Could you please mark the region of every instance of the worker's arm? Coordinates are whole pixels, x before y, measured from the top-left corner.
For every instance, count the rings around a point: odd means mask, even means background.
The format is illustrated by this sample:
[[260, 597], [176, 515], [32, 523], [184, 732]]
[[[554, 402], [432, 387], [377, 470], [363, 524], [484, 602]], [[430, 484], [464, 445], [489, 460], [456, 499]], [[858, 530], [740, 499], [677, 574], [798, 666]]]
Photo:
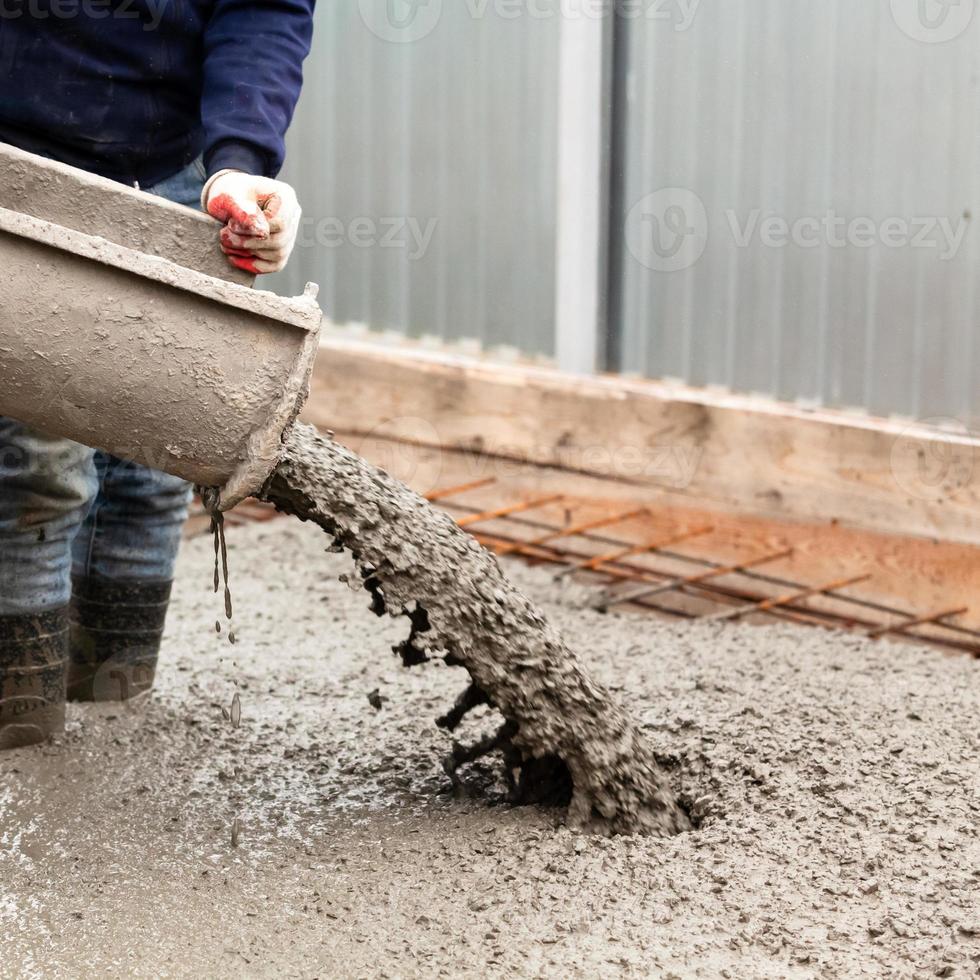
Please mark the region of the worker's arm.
[[294, 190], [276, 179], [285, 157], [285, 137], [302, 85], [302, 64], [311, 46], [314, 0], [216, 0], [204, 37], [204, 85], [201, 108], [205, 142], [205, 163], [209, 176], [202, 200], [208, 212], [226, 224], [221, 236], [222, 247], [234, 265], [258, 273], [276, 272], [284, 266], [294, 245], [299, 226], [300, 210]]

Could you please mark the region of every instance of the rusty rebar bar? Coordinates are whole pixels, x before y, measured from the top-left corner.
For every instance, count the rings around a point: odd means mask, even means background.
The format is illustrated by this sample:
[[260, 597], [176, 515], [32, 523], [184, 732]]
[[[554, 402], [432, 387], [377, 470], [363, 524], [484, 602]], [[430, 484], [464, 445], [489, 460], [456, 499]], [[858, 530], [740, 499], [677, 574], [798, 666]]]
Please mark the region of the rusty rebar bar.
[[470, 491], [495, 484], [497, 481], [497, 477], [489, 477], [450, 487], [438, 490], [426, 495], [425, 499], [431, 503], [443, 501]]
[[687, 541], [699, 536], [703, 536], [714, 531], [714, 525], [705, 525], [693, 529], [689, 529], [655, 541], [627, 546], [616, 551], [594, 556], [574, 564], [560, 574], [568, 575], [581, 571], [605, 572], [602, 566], [619, 562], [626, 558], [653, 553], [670, 546]]
[[964, 614], [970, 610], [968, 606], [928, 615], [917, 616], [898, 623], [882, 626], [868, 632], [868, 637], [876, 639], [891, 634], [904, 634], [907, 630], [924, 625], [947, 625], [939, 622], [944, 619]]
[[[823, 610], [794, 608], [791, 604], [768, 609], [769, 615], [799, 624], [830, 629], [866, 630], [875, 628], [878, 624], [855, 616], [847, 616]], [[664, 573], [634, 565], [619, 567], [609, 565], [603, 568], [600, 574], [635, 582], [662, 583], [668, 576]], [[761, 600], [758, 595], [734, 588], [711, 583], [691, 587], [705, 591], [705, 601], [717, 602], [728, 601], [757, 603]], [[980, 644], [918, 635], [917, 640], [942, 648], [955, 650], [980, 658]], [[583, 552], [567, 548], [561, 549], [542, 547], [532, 557], [555, 564], [567, 564], [568, 557], [587, 558]], [[833, 600], [903, 616], [902, 611], [849, 596], [835, 595]], [[661, 613], [690, 619], [707, 618], [681, 612], [646, 600], [639, 600], [637, 604]], [[475, 538], [491, 547], [502, 542], [524, 547], [524, 543], [503, 533], [493, 538], [476, 533]], [[756, 576], [762, 580], [786, 586], [800, 587], [798, 583], [769, 576]], [[662, 553], [673, 560], [693, 561], [703, 564], [711, 564], [706, 560], [678, 554]], [[953, 630], [958, 629], [952, 624], [936, 623], [941, 627]], [[977, 635], [963, 626], [958, 631], [968, 635]], [[522, 522], [540, 526], [540, 522]], [[749, 571], [748, 577], [756, 577]]]
[[777, 597], [769, 598], [753, 604], [709, 616], [704, 618], [715, 620], [732, 620], [739, 619], [751, 614], [762, 613], [812, 597], [820, 595], [833, 597], [833, 593], [840, 589], [869, 580], [872, 576], [866, 573], [861, 575], [838, 580], [821, 586], [809, 587]]
[[726, 575], [735, 574], [792, 556], [794, 549], [789, 548], [782, 551], [761, 556], [735, 564], [714, 568], [684, 576], [678, 576], [656, 585], [646, 586], [616, 594], [607, 590], [597, 599], [594, 605], [596, 609], [607, 609], [613, 606], [651, 598], [673, 590], [683, 590], [686, 586], [700, 584]]
[[565, 497], [561, 494], [529, 500], [492, 510], [477, 513], [457, 520], [457, 525], [462, 528], [469, 527], [476, 524], [498, 519], [521, 513], [561, 501]]
[[[526, 546], [537, 546], [556, 540], [585, 534], [591, 531], [626, 522], [650, 514], [647, 508], [641, 509], [589, 521], [552, 531], [523, 543]], [[513, 553], [521, 548], [521, 544], [506, 545], [497, 551], [498, 557]]]

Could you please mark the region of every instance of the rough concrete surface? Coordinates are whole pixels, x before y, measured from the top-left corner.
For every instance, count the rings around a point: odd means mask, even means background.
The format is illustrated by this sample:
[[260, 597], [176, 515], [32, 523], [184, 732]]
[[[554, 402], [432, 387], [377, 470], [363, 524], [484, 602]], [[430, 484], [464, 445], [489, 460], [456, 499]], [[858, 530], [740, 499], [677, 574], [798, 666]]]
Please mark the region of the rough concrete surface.
[[[404, 621], [379, 620], [337, 579], [350, 560], [324, 553], [320, 530], [283, 521], [229, 532], [239, 643], [233, 647], [213, 631], [222, 604], [209, 592], [213, 555], [206, 537], [185, 547], [157, 692], [140, 706], [72, 707], [67, 735], [59, 744], [0, 755], [0, 973], [17, 976], [349, 976], [480, 975], [744, 977], [974, 976], [980, 963], [980, 776], [978, 772], [978, 664], [813, 630], [661, 624], [652, 619], [583, 613], [580, 588], [555, 585], [546, 573], [508, 564], [508, 571], [563, 631], [570, 644], [640, 717], [683, 794], [710, 797], [701, 829], [675, 838], [591, 838], [566, 831], [556, 813], [440, 797], [448, 736], [433, 725], [466, 678], [459, 668], [402, 669], [389, 648], [404, 638]], [[241, 696], [241, 727], [233, 727], [233, 694]], [[475, 716], [466, 725], [475, 733], [493, 722]]]

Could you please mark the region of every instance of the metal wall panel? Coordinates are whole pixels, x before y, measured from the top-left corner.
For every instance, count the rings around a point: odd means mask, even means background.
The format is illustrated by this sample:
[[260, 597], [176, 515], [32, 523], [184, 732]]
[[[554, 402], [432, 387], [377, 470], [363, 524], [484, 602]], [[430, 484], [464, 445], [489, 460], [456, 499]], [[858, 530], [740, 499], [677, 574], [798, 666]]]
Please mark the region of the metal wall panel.
[[[612, 227], [612, 368], [790, 400], [973, 423], [980, 419], [980, 343], [975, 325], [980, 249], [972, 225], [980, 194], [979, 23], [975, 0], [949, 6], [932, 0], [826, 0], [818, 5], [797, 0], [659, 0], [623, 6], [615, 71], [619, 79]], [[324, 307], [335, 321], [418, 336], [467, 338], [551, 356], [555, 349], [554, 281], [558, 3], [514, 4], [447, 0], [354, 0], [319, 6], [317, 38], [290, 143], [286, 177], [297, 184], [306, 210], [301, 245], [277, 288], [297, 292], [308, 279], [322, 283]], [[807, 241], [781, 243], [791, 224]], [[401, 27], [384, 19], [392, 13], [406, 18]]]
[[[969, 424], [980, 419], [980, 339], [976, 325], [980, 250], [971, 218], [980, 215], [980, 109], [977, 80], [980, 63], [980, 17], [972, 0], [954, 6], [930, 0], [729, 0], [675, 0], [620, 23], [620, 205], [613, 217], [613, 283], [618, 314], [618, 368], [795, 400], [924, 418], [950, 417]], [[781, 223], [760, 230], [767, 216], [796, 224], [796, 243], [785, 244]], [[900, 244], [906, 234], [919, 243]]]
[[284, 177], [297, 185], [305, 211], [300, 244], [287, 272], [275, 280], [275, 289], [296, 293], [308, 279], [321, 283], [323, 308], [339, 324], [355, 323], [414, 336], [477, 339], [487, 346], [512, 345], [532, 353], [554, 353], [554, 296], [557, 42], [560, 24], [557, 17], [500, 16], [512, 7], [473, 0], [430, 0], [425, 5], [403, 0], [352, 0], [319, 4], [315, 48], [307, 65], [305, 88], [289, 138], [289, 156]]

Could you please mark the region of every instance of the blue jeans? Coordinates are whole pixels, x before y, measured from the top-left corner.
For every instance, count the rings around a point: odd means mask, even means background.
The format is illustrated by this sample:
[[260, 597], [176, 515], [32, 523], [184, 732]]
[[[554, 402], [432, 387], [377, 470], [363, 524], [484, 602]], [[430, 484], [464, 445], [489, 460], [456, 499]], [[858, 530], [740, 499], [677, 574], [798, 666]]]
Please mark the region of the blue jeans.
[[[68, 605], [72, 576], [91, 575], [132, 582], [170, 582], [191, 495], [190, 485], [179, 479], [66, 440], [44, 436], [11, 419], [0, 417], [0, 616], [30, 615]], [[198, 161], [147, 191], [197, 210], [204, 179], [204, 167]]]

